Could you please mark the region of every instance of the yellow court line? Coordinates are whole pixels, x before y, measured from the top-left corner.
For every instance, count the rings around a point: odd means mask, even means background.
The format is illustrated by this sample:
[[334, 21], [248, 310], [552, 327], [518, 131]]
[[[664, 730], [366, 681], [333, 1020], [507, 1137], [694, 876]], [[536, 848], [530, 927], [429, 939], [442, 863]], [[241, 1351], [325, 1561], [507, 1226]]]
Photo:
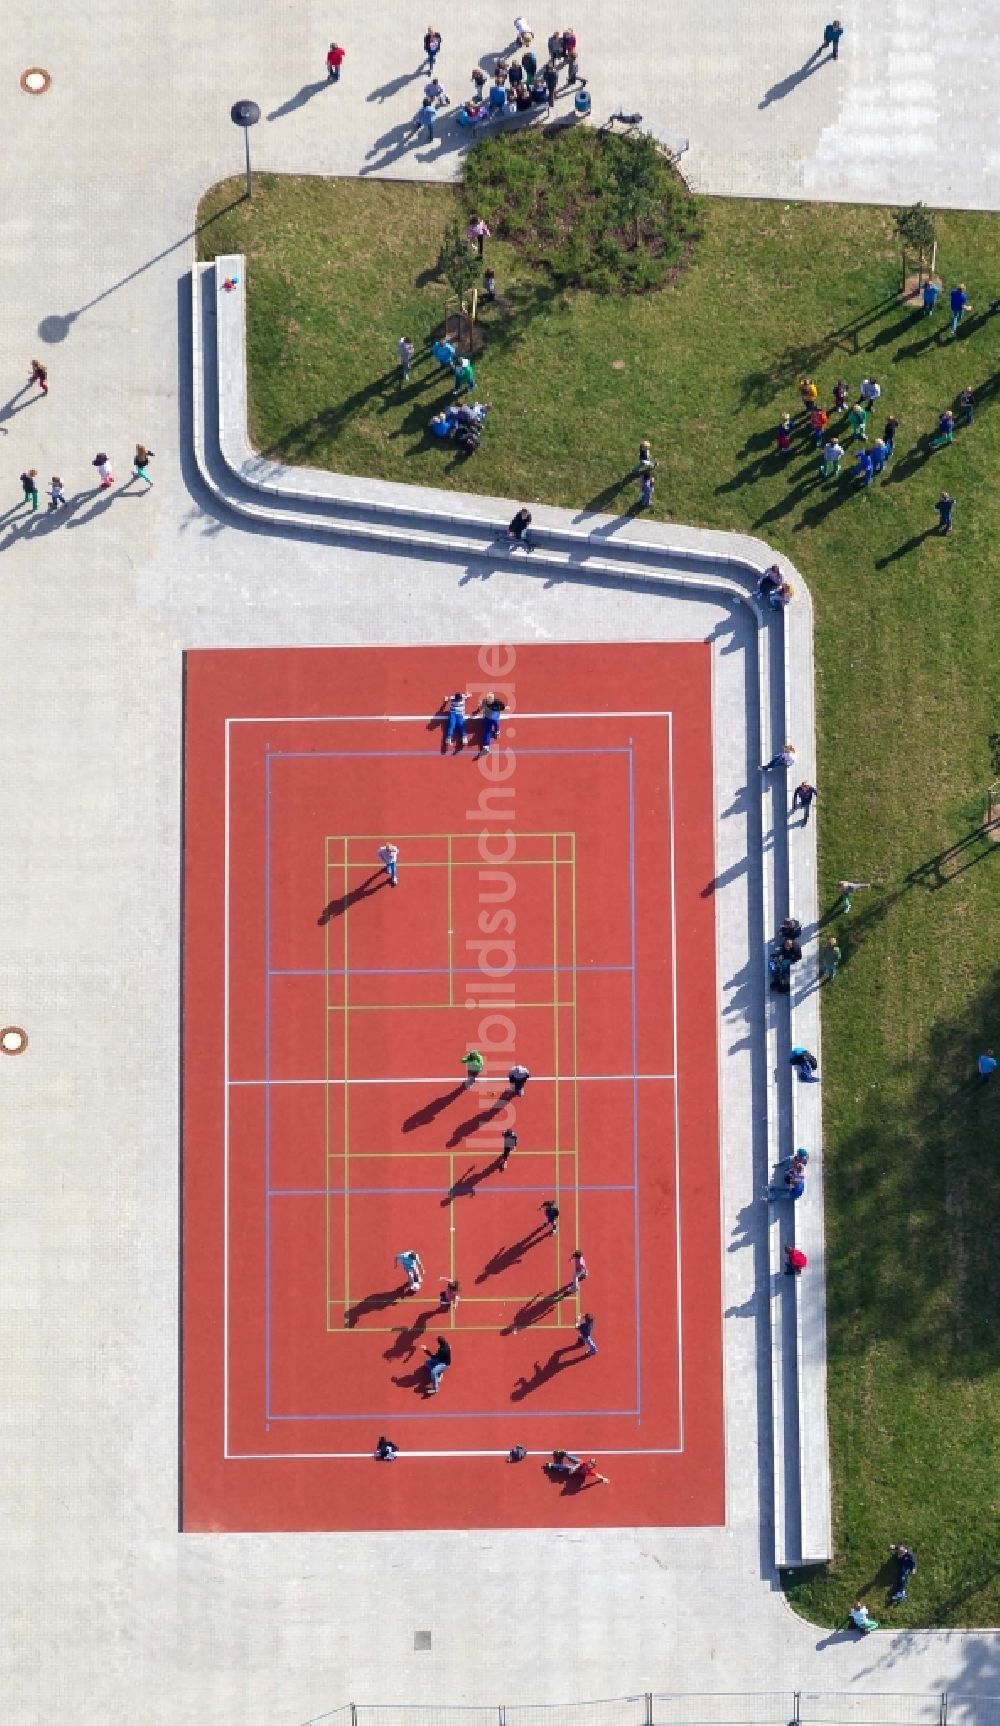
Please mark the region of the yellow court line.
[[[409, 1327], [387, 1326], [376, 1326], [359, 1323], [355, 1325], [328, 1326], [327, 1329], [332, 1332], [353, 1334], [405, 1334]], [[519, 1329], [519, 1334], [544, 1331], [556, 1331], [566, 1334], [572, 1334], [574, 1327], [566, 1324], [550, 1324], [532, 1323]], [[498, 1335], [507, 1329], [506, 1325], [463, 1325], [453, 1327], [459, 1332], [478, 1332]]]
[[[579, 1138], [578, 1023], [576, 974], [577, 955], [576, 849], [575, 833], [571, 837], [571, 961], [573, 968], [572, 1036], [573, 1058], [573, 1130], [575, 1238], [574, 1247], [581, 1247]], [[581, 1315], [581, 1296], [578, 1288], [575, 1295], [575, 1311], [578, 1322]]]
[[[444, 1148], [398, 1152], [394, 1151], [365, 1151], [351, 1150], [351, 1160], [400, 1158], [403, 1159], [416, 1159], [438, 1157], [453, 1157], [454, 1153]], [[517, 1154], [517, 1162], [533, 1155], [538, 1156], [551, 1157], [556, 1154], [552, 1148], [525, 1150], [519, 1148]], [[341, 1153], [329, 1151], [328, 1160], [340, 1157]], [[476, 1153], [484, 1157], [488, 1154], [483, 1147]], [[501, 1141], [497, 1139], [497, 1149], [499, 1150]], [[572, 1155], [570, 1151], [561, 1154]]]
[[[552, 858], [528, 859], [513, 857], [501, 866], [505, 869], [515, 869], [519, 867], [543, 867], [547, 869], [552, 868]], [[448, 865], [447, 858], [438, 860], [408, 862], [403, 860], [401, 864], [407, 871], [415, 869], [446, 869]], [[457, 868], [481, 870], [489, 866], [480, 858], [467, 861], [454, 860], [451, 866]], [[348, 863], [348, 870], [376, 872], [369, 862]], [[569, 868], [571, 863], [568, 859], [556, 860], [556, 868]], [[329, 868], [339, 868], [339, 864], [330, 864]]]
[[[552, 835], [552, 890], [553, 990], [555, 997], [553, 1004], [553, 1073], [554, 1139], [555, 1153], [554, 1160], [555, 1202], [560, 1208], [560, 1106], [559, 1023], [560, 1017], [558, 956], [559, 952], [558, 929], [558, 891], [557, 836]], [[560, 1238], [558, 1232], [553, 1237], [556, 1285], [560, 1287]], [[557, 1317], [561, 1321], [562, 1313], [561, 1298], [556, 1304]]]
[[[343, 1083], [344, 1108], [343, 1131], [344, 1184], [344, 1271], [345, 1303], [350, 1305], [350, 1153], [349, 1130], [349, 1013], [346, 1009], [349, 1003], [349, 916], [343, 916], [344, 929], [343, 978], [344, 985], [343, 1042]], [[348, 845], [345, 837], [344, 850], [344, 888], [345, 898], [349, 890], [347, 851]]]

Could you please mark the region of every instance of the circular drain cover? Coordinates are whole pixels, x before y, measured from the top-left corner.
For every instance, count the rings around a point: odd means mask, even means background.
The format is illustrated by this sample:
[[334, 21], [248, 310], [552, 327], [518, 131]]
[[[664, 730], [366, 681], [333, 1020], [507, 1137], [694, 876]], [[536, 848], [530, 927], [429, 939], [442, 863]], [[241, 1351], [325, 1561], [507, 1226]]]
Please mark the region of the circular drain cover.
[[45, 93], [51, 85], [51, 76], [44, 68], [36, 67], [31, 67], [22, 72], [19, 80], [21, 89], [26, 93], [35, 95]]

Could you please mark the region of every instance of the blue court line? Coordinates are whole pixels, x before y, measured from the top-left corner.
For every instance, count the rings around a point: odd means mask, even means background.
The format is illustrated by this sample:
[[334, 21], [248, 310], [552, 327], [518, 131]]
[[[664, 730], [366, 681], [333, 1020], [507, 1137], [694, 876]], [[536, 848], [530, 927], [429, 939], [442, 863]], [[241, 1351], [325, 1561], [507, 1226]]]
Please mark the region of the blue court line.
[[[638, 1416], [636, 1409], [577, 1409], [528, 1411], [516, 1406], [513, 1410], [501, 1409], [490, 1411], [422, 1411], [411, 1414], [402, 1414], [397, 1412], [361, 1413], [278, 1414], [268, 1412], [264, 1418], [269, 1422], [369, 1420], [384, 1421], [479, 1418], [512, 1421], [534, 1418], [538, 1419], [622, 1417]], [[360, 1328], [354, 1334], [362, 1333]]]
[[[268, 1189], [267, 1197], [302, 1196], [381, 1196], [392, 1197], [402, 1195], [429, 1194], [445, 1196], [454, 1191], [465, 1192], [460, 1178], [452, 1189], [439, 1186], [411, 1188], [396, 1187], [375, 1189], [350, 1188], [294, 1189]], [[471, 1181], [467, 1184], [474, 1187], [477, 1195], [534, 1194], [546, 1188], [541, 1185], [521, 1187], [507, 1185], [490, 1187]], [[633, 1192], [632, 1184], [625, 1183], [618, 1185], [588, 1185], [572, 1189], [578, 1192]], [[445, 1153], [426, 1153], [440, 1155]]]
[[[367, 969], [351, 967], [345, 972], [344, 968], [334, 968], [327, 971], [312, 968], [298, 969], [274, 969], [269, 972], [269, 976], [343, 976], [382, 976], [449, 975], [449, 967], [400, 967]], [[630, 965], [602, 965], [550, 966], [515, 966], [506, 976], [533, 973], [543, 973], [552, 974], [558, 972], [582, 974], [593, 973], [630, 973], [634, 968]], [[450, 975], [481, 975], [481, 966], [451, 967]]]

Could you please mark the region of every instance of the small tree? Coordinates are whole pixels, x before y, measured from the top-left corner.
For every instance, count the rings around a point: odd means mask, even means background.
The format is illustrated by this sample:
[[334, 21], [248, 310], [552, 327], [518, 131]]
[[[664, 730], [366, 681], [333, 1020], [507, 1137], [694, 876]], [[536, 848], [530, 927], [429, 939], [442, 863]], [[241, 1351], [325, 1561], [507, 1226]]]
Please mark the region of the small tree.
[[918, 286], [923, 277], [925, 259], [933, 253], [936, 240], [933, 218], [921, 201], [897, 213], [894, 219], [896, 234], [903, 247], [903, 281], [905, 289], [907, 248], [918, 255]]
[[[472, 249], [459, 219], [453, 219], [444, 231], [437, 263], [438, 274], [444, 279], [459, 302], [460, 311], [479, 276], [479, 261], [477, 253]], [[470, 338], [471, 342], [471, 322], [470, 318]]]
[[631, 249], [635, 250], [639, 243], [641, 222], [653, 212], [662, 195], [663, 183], [663, 160], [656, 142], [650, 134], [615, 139], [609, 164], [613, 199], [619, 219], [631, 225]]

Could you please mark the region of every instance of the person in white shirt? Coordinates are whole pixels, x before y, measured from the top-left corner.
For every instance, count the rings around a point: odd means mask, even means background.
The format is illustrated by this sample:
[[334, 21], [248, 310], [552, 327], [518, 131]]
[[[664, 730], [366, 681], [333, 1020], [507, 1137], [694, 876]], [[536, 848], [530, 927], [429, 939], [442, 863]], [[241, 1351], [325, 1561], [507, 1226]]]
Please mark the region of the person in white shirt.
[[533, 32], [530, 25], [524, 16], [517, 16], [514, 21], [514, 30], [518, 48], [529, 45], [533, 38]]
[[384, 867], [391, 887], [395, 888], [398, 884], [397, 872], [398, 846], [386, 841], [379, 849], [377, 855]]

